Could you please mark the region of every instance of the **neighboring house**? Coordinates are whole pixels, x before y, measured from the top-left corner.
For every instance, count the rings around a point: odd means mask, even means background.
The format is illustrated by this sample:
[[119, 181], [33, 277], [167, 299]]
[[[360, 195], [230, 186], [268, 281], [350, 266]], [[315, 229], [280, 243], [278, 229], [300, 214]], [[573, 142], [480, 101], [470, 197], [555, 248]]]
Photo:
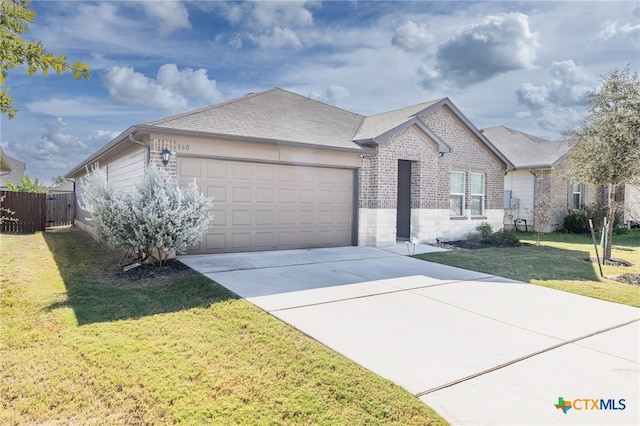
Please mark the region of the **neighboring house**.
[[52, 194], [65, 193], [73, 193], [74, 191], [74, 182], [69, 181], [62, 184], [57, 185], [53, 186], [47, 188], [48, 193]]
[[[504, 178], [505, 194], [504, 198], [505, 216], [504, 221], [505, 227], [515, 226], [515, 220], [527, 220], [527, 228], [547, 232], [561, 228], [564, 218], [570, 210], [577, 209], [598, 202], [603, 202], [602, 193], [596, 189], [580, 183], [573, 183], [563, 178], [560, 172], [566, 165], [564, 159], [570, 148], [566, 143], [548, 141], [535, 136], [502, 126], [497, 126], [480, 130], [485, 137], [513, 163], [516, 169], [508, 171]], [[550, 210], [550, 220], [545, 230], [536, 226], [534, 211], [542, 203], [546, 203]], [[517, 229], [524, 229], [524, 222], [520, 222]]]
[[20, 161], [6, 155], [0, 147], [0, 189], [8, 189], [4, 181], [8, 181], [13, 184], [18, 185], [20, 181], [24, 176], [26, 171], [26, 164]]
[[[543, 231], [547, 232], [561, 228], [565, 216], [572, 210], [595, 205], [603, 206], [607, 204], [607, 190], [603, 187], [597, 188], [584, 184], [571, 182], [562, 177], [562, 168], [567, 167], [566, 156], [571, 147], [561, 141], [552, 142], [532, 135], [502, 126], [497, 126], [480, 130], [485, 137], [514, 165], [515, 169], [507, 172], [504, 178], [504, 206], [505, 210], [504, 223], [505, 228], [514, 227], [516, 220], [526, 220], [527, 228], [539, 230], [535, 223], [535, 208], [545, 202], [550, 209], [550, 222]], [[616, 195], [622, 220], [621, 225], [630, 226], [640, 222], [640, 188], [625, 184]], [[519, 222], [518, 229], [524, 229], [524, 222]]]
[[[189, 253], [206, 253], [354, 245], [385, 246], [402, 239], [424, 242], [460, 239], [485, 220], [498, 229], [503, 221], [503, 175], [512, 165], [447, 98], [367, 117], [322, 103], [275, 87], [215, 105], [131, 127], [66, 174], [76, 180], [77, 197], [82, 198], [82, 177], [86, 172], [85, 167], [97, 163], [106, 171], [112, 188], [130, 189], [150, 164], [177, 175], [181, 185], [196, 180], [202, 192], [214, 198], [212, 225], [198, 246], [192, 248]], [[75, 222], [82, 227], [87, 227], [86, 213], [79, 211]], [[163, 165], [161, 153], [166, 149], [172, 152], [168, 163]]]
[[640, 227], [640, 186], [625, 185], [624, 199], [624, 203], [623, 224], [628, 227]]

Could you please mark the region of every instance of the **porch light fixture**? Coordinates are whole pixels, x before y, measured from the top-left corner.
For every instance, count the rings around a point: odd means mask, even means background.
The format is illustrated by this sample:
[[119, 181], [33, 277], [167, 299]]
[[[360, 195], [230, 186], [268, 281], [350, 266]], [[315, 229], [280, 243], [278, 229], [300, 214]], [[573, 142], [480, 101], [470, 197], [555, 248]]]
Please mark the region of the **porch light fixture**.
[[166, 148], [165, 147], [161, 153], [163, 166], [164, 165], [165, 167], [169, 162], [171, 154], [171, 152]]

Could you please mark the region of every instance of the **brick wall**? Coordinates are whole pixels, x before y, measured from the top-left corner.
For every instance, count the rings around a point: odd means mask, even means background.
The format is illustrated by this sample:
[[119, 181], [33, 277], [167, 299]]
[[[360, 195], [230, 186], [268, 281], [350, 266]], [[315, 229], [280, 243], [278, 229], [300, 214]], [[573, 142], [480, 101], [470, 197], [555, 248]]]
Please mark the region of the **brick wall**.
[[[174, 141], [158, 139], [152, 139], [150, 142], [150, 156], [149, 165], [157, 168], [168, 173], [173, 176], [177, 176], [177, 165], [176, 146], [176, 142]], [[169, 162], [166, 166], [162, 162], [162, 152], [165, 148], [172, 152], [171, 154]]]
[[[452, 152], [440, 155], [437, 144], [415, 126], [404, 129], [389, 138], [388, 143], [378, 145], [378, 152], [375, 156], [364, 159], [360, 174], [359, 205], [361, 210], [359, 236], [360, 242], [366, 244], [395, 243], [395, 220], [396, 216], [398, 160], [412, 160], [411, 202], [412, 206], [411, 236], [421, 241], [434, 240], [439, 236], [448, 235], [452, 238], [461, 238], [463, 233], [471, 232], [479, 222], [485, 220], [495, 221], [491, 225], [500, 228], [503, 214], [504, 164], [466, 126], [448, 107], [444, 106], [420, 118], [429, 128], [451, 148]], [[449, 175], [451, 171], [466, 172], [466, 205], [470, 206], [469, 173], [482, 173], [486, 176], [485, 199], [485, 216], [481, 218], [469, 218], [466, 222], [449, 218]], [[373, 211], [381, 209], [389, 210], [379, 215]], [[380, 241], [381, 237], [390, 241]]]

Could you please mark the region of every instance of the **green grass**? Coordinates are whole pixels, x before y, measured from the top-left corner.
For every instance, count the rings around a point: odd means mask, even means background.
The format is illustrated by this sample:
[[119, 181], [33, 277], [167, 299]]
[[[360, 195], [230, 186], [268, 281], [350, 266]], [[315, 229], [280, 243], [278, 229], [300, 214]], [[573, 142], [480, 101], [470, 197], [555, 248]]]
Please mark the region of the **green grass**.
[[280, 424], [418, 425], [447, 423], [436, 413], [400, 387], [368, 371], [243, 300], [237, 298], [218, 285], [190, 270], [150, 281], [130, 282], [113, 271], [120, 254], [111, 252], [79, 231], [27, 235], [0, 235], [0, 266], [1, 276], [0, 299], [1, 336], [0, 345], [0, 425], [33, 424]]
[[[415, 257], [425, 260], [491, 274], [618, 303], [640, 307], [640, 287], [617, 282], [608, 278], [627, 273], [640, 274], [640, 231], [632, 231], [622, 235], [615, 235], [613, 239], [612, 258], [626, 260], [633, 263], [632, 267], [611, 266], [603, 265], [603, 272], [606, 278], [601, 277], [596, 263], [590, 263], [584, 259], [596, 257], [595, 250], [590, 236], [555, 233], [544, 235], [542, 243], [539, 247], [525, 245], [520, 247], [471, 250], [456, 250], [445, 252], [417, 255]], [[517, 234], [523, 243], [535, 244], [535, 236], [531, 234], [522, 234]]]

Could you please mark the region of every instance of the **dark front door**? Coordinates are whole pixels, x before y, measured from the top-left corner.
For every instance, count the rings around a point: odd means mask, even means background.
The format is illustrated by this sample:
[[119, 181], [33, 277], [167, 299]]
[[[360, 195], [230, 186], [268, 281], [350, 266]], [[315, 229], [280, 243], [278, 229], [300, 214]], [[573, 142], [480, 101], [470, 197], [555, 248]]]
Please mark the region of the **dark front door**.
[[398, 160], [398, 179], [397, 202], [397, 221], [396, 226], [398, 239], [410, 239], [410, 233], [411, 199], [411, 161], [403, 160]]

